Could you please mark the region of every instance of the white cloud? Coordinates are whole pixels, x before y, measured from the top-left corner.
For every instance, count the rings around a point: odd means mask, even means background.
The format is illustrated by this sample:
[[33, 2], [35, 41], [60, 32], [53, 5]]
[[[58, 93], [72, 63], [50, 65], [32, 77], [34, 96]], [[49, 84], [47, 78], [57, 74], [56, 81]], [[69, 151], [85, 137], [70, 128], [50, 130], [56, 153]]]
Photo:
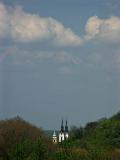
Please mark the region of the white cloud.
[[86, 25], [85, 30], [86, 28], [86, 34], [85, 39], [88, 40], [93, 39], [97, 39], [101, 40], [105, 42], [120, 42], [120, 18], [118, 17], [113, 16], [107, 19], [101, 19], [96, 16], [92, 16], [94, 17], [90, 17], [87, 22]]
[[53, 18], [49, 17], [45, 18], [39, 16], [39, 15], [27, 13], [23, 11], [23, 10], [20, 6], [15, 8], [11, 8], [11, 9], [0, 3], [0, 38], [2, 38], [6, 36], [10, 36], [14, 41], [21, 42], [29, 42], [37, 40], [51, 40], [55, 45], [62, 46], [75, 46], [83, 44], [81, 38], [74, 33], [70, 28], [65, 28], [62, 23], [61, 23]]
[[72, 46], [79, 46], [87, 42], [85, 41], [100, 40], [104, 42], [120, 42], [120, 18], [115, 16], [106, 19], [102, 19], [96, 16], [90, 17], [87, 22], [85, 26], [85, 36], [81, 37], [73, 32], [70, 28], [66, 28], [63, 24], [51, 17], [40, 17], [39, 15], [35, 14], [28, 13], [24, 11], [23, 10], [21, 6], [18, 6], [14, 8], [5, 6], [3, 3], [0, 3], [0, 39], [5, 38], [7, 37], [12, 39], [13, 41], [21, 43], [37, 41], [48, 41], [48, 42], [57, 46], [65, 47]]

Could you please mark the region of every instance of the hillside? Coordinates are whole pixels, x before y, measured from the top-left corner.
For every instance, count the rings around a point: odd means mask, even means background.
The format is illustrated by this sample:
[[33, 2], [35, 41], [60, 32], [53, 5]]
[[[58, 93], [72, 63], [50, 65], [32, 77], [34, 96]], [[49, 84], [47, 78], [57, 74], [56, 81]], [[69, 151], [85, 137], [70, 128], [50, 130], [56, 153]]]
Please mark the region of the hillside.
[[[36, 151], [37, 149], [39, 147], [43, 153], [41, 153], [41, 156], [44, 155], [45, 150], [46, 152], [45, 146], [47, 146], [47, 150], [52, 149], [51, 142], [47, 137], [42, 130], [43, 129], [38, 128], [35, 126], [27, 122], [21, 118], [19, 117], [17, 117], [12, 119], [6, 120], [1, 120], [0, 123], [0, 155], [4, 157], [9, 157], [9, 159], [16, 159], [18, 155], [19, 155], [22, 160], [25, 155], [25, 157], [30, 156], [30, 155], [33, 151], [35, 155], [35, 152], [37, 157], [37, 155]], [[33, 149], [35, 149], [36, 148], [36, 150]], [[33, 156], [32, 154], [31, 156]]]
[[109, 118], [104, 118], [94, 122], [88, 122], [84, 128], [80, 127], [81, 128], [73, 127], [71, 130], [71, 140], [79, 140], [81, 141], [80, 145], [87, 146], [87, 148], [89, 144], [96, 147], [96, 146], [100, 147], [111, 148], [120, 148], [120, 112], [118, 112], [118, 113]]
[[110, 160], [120, 160], [120, 113], [118, 113], [109, 118], [105, 118], [94, 122], [87, 123], [85, 127], [71, 127], [69, 140], [56, 145], [52, 145], [52, 135], [53, 131], [46, 131], [44, 132], [39, 128], [33, 125], [19, 117], [7, 120], [1, 120], [0, 123], [0, 160], [56, 160]]

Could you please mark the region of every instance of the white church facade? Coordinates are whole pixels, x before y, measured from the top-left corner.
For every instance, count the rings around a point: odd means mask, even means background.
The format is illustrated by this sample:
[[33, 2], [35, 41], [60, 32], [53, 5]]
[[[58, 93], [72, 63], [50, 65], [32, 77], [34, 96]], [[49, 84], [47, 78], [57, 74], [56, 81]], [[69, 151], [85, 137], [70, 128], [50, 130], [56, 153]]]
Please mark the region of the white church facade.
[[66, 123], [64, 127], [63, 121], [62, 119], [61, 125], [61, 129], [60, 129], [58, 137], [57, 136], [55, 131], [54, 130], [53, 137], [53, 143], [55, 144], [59, 142], [59, 143], [63, 141], [68, 140], [69, 136], [68, 126], [67, 121], [66, 119]]

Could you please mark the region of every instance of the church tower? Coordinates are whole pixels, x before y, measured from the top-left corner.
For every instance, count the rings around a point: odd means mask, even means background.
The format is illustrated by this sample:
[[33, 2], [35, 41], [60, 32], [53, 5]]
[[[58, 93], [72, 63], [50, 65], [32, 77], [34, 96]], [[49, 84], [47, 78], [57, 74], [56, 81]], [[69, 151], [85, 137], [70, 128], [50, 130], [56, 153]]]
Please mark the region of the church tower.
[[68, 128], [67, 119], [64, 127], [63, 121], [62, 119], [61, 124], [61, 128], [58, 136], [58, 140], [57, 137], [57, 136], [55, 132], [56, 131], [54, 131], [52, 139], [53, 143], [56, 144], [59, 142], [61, 142], [67, 140], [69, 137], [69, 132]]
[[68, 131], [69, 133], [68, 129], [68, 126], [67, 121], [66, 119], [65, 131], [65, 140], [67, 140], [69, 136]]
[[59, 135], [59, 142], [61, 142], [65, 140], [64, 130], [63, 121], [62, 119], [61, 125], [61, 129]]
[[53, 143], [56, 144], [57, 144], [57, 139], [56, 132], [54, 130], [53, 137]]

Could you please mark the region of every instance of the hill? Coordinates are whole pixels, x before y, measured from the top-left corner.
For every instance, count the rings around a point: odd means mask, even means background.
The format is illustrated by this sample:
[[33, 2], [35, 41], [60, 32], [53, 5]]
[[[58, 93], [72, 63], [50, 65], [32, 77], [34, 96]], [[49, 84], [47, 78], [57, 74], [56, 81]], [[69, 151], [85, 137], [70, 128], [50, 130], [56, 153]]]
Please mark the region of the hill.
[[111, 117], [111, 119], [118, 120], [120, 120], [120, 112], [118, 112], [118, 113]]
[[109, 118], [103, 118], [94, 122], [87, 123], [85, 127], [71, 127], [69, 140], [63, 142], [56, 145], [52, 145], [52, 137], [53, 131], [49, 130], [44, 132], [42, 129], [35, 126], [26, 121], [19, 117], [7, 120], [1, 120], [0, 123], [0, 160], [56, 160], [110, 160], [120, 160], [120, 111], [118, 113]]
[[[47, 137], [42, 130], [43, 129], [38, 128], [35, 126], [27, 122], [21, 118], [19, 117], [17, 117], [12, 119], [6, 120], [1, 120], [0, 123], [0, 156], [6, 157], [10, 159], [14, 160], [18, 159], [18, 155], [20, 160], [21, 159], [24, 159], [24, 157], [32, 157], [36, 156], [36, 158], [41, 153], [40, 157], [44, 157], [47, 152], [47, 150], [51, 150], [52, 148], [52, 144], [50, 140]], [[37, 153], [38, 148], [40, 149], [40, 153], [39, 152]]]

